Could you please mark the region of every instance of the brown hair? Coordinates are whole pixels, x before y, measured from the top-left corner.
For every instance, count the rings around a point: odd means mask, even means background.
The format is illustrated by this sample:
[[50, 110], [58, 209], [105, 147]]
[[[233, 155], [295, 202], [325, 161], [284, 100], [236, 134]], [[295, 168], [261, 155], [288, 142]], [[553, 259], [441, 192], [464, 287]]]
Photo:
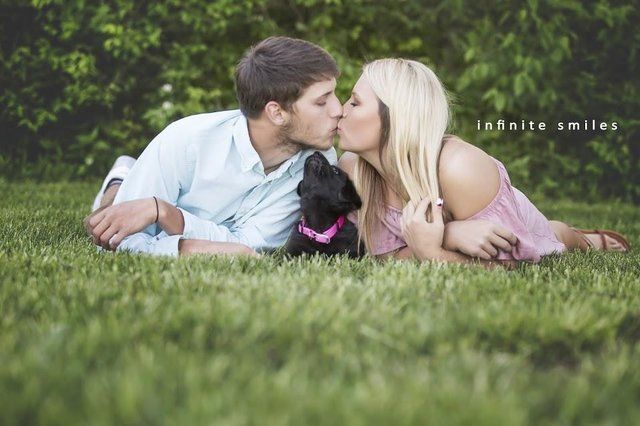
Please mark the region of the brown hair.
[[330, 54], [320, 47], [307, 41], [286, 37], [269, 37], [248, 50], [236, 67], [235, 76], [236, 93], [241, 112], [248, 118], [258, 118], [267, 103], [271, 101], [278, 102], [286, 111], [290, 111], [291, 106], [302, 94], [304, 90], [314, 83], [338, 77], [339, 71], [336, 62]]

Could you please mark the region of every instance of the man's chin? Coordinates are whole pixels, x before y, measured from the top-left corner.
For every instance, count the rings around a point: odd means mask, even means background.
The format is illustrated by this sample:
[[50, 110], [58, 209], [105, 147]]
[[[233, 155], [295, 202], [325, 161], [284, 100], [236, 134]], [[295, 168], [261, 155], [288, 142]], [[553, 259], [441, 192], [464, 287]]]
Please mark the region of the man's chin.
[[333, 137], [324, 144], [318, 149], [325, 151], [333, 147], [334, 145]]
[[314, 144], [309, 143], [302, 146], [302, 149], [309, 150], [316, 150], [325, 151], [333, 147], [333, 141], [334, 140], [330, 139], [329, 140], [317, 143], [312, 143]]
[[323, 146], [325, 146], [321, 149], [326, 150], [327, 150], [335, 146], [335, 134], [333, 134], [324, 142]]

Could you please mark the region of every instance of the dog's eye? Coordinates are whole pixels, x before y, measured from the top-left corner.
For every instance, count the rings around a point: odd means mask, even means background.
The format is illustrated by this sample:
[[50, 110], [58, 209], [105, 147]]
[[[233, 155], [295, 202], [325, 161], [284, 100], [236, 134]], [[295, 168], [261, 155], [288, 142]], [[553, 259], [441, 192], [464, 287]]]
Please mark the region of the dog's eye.
[[332, 168], [333, 173], [337, 175], [339, 174], [339, 173], [338, 169], [334, 166]]

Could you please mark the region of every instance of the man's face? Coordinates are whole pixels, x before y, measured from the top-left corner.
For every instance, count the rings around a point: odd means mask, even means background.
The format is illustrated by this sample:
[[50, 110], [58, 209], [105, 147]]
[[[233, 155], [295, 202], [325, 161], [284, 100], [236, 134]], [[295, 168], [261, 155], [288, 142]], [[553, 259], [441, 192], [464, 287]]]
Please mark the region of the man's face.
[[313, 149], [326, 150], [332, 146], [337, 127], [338, 121], [342, 115], [342, 105], [335, 94], [336, 78], [315, 83], [305, 90], [302, 95], [292, 106], [289, 123], [283, 131], [283, 139], [299, 146], [303, 149]]

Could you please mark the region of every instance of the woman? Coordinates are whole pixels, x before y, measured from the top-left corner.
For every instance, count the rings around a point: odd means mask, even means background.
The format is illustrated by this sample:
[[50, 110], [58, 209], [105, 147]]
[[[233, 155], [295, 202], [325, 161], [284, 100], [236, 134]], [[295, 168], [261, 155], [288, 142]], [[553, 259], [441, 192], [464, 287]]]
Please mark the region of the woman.
[[401, 59], [383, 59], [367, 64], [343, 110], [343, 116], [338, 126], [339, 147], [347, 152], [340, 159], [339, 166], [351, 176], [364, 203], [355, 220], [358, 226], [360, 235], [370, 253], [384, 257], [432, 259], [462, 262], [473, 261], [471, 257], [443, 248], [444, 222], [483, 219], [497, 222], [516, 234], [518, 241], [510, 252], [487, 245], [478, 257], [503, 261], [539, 261], [541, 256], [570, 249], [586, 250], [590, 248], [626, 251], [629, 243], [621, 236], [611, 231], [578, 231], [561, 222], [547, 220], [521, 192], [512, 187], [504, 165], [486, 153], [454, 136], [445, 134], [449, 121], [449, 108], [446, 93], [440, 81], [429, 68], [418, 62]]

